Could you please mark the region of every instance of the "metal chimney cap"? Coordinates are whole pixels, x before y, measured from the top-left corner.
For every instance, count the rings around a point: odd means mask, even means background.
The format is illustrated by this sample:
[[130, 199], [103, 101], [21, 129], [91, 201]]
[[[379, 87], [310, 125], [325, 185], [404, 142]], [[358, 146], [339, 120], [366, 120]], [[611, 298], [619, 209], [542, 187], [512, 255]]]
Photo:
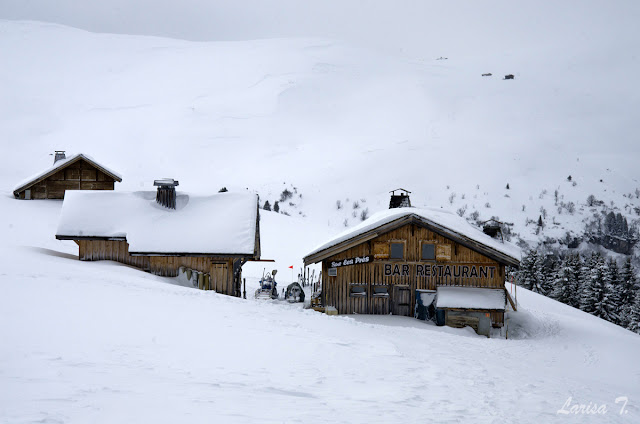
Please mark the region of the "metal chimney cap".
[[54, 165], [57, 161], [61, 160], [66, 159], [65, 151], [61, 151], [58, 150], [54, 151]]
[[179, 181], [169, 178], [162, 178], [164, 179], [154, 180], [154, 186], [163, 187], [174, 187], [179, 185]]

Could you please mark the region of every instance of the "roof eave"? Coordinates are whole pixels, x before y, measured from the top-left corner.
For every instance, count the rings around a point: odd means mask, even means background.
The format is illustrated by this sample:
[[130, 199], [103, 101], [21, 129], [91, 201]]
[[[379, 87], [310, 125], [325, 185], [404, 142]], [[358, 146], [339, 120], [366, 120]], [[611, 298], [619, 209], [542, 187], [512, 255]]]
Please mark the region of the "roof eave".
[[66, 235], [60, 235], [56, 234], [56, 240], [85, 240], [108, 241], [126, 241], [126, 237], [118, 236], [88, 236]]

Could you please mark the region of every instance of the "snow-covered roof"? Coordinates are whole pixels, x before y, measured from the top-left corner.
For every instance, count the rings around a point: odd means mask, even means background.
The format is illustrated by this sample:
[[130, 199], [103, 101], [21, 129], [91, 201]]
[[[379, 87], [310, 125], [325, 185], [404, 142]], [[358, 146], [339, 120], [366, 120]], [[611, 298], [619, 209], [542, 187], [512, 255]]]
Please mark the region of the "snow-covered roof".
[[436, 308], [443, 308], [477, 309], [500, 310], [504, 310], [506, 306], [506, 298], [504, 289], [477, 288], [471, 287], [461, 287], [442, 286], [437, 287]]
[[123, 178], [119, 174], [100, 164], [91, 157], [82, 153], [70, 155], [65, 158], [57, 161], [50, 167], [21, 181], [14, 189], [14, 194], [21, 191], [29, 186], [34, 184], [41, 180], [42, 180], [55, 173], [61, 169], [81, 159], [83, 159], [110, 176], [119, 182], [121, 182]]
[[314, 255], [354, 238], [372, 231], [382, 226], [407, 217], [412, 217], [435, 229], [445, 230], [447, 236], [458, 240], [467, 239], [479, 244], [493, 251], [498, 252], [514, 261], [519, 263], [521, 256], [520, 248], [510, 243], [499, 241], [485, 234], [462, 218], [455, 214], [441, 209], [426, 209], [405, 207], [401, 208], [388, 209], [374, 214], [369, 218], [356, 226], [341, 233], [314, 249], [307, 257]]
[[194, 196], [178, 192], [175, 211], [156, 204], [156, 191], [131, 192], [93, 191], [67, 191], [63, 204], [56, 237], [60, 239], [103, 238], [126, 238], [131, 253], [161, 254], [165, 253], [226, 255], [253, 255], [256, 250], [257, 212], [257, 196], [249, 193], [222, 193], [206, 196]]

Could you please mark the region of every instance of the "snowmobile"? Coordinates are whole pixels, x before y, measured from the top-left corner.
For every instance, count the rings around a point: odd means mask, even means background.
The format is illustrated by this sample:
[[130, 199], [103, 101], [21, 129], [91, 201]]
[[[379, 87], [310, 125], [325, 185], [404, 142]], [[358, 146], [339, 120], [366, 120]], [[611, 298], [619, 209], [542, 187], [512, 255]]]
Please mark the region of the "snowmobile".
[[288, 285], [285, 294], [285, 298], [288, 302], [293, 303], [300, 302], [304, 302], [305, 296], [304, 290], [298, 282], [295, 282]]
[[278, 294], [277, 283], [275, 280], [275, 275], [277, 272], [277, 270], [272, 270], [272, 272], [265, 275], [260, 279], [260, 288], [257, 289], [255, 293], [255, 299], [278, 299], [279, 295]]

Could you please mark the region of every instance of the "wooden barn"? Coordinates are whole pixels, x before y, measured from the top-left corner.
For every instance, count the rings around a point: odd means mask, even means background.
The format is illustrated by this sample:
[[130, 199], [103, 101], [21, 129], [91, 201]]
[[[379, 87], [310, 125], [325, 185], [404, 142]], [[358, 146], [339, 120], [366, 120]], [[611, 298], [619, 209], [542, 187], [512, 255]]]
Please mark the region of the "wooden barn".
[[505, 266], [519, 266], [520, 250], [515, 246], [492, 238], [454, 214], [438, 210], [398, 207], [376, 214], [352, 229], [348, 230], [318, 247], [304, 258], [305, 265], [322, 262], [322, 301], [325, 306], [336, 308], [339, 314], [389, 314], [413, 316], [419, 304], [433, 305], [449, 326], [470, 325], [483, 334], [488, 332], [487, 325], [498, 327], [503, 325], [507, 299], [511, 300], [505, 288]]
[[64, 201], [56, 237], [60, 240], [73, 240], [79, 245], [79, 259], [83, 261], [111, 260], [134, 266], [157, 275], [166, 276], [177, 276], [181, 270], [200, 277], [199, 284], [193, 284], [203, 289], [240, 297], [241, 293], [241, 279], [242, 265], [248, 261], [260, 259], [260, 240], [258, 202], [256, 194], [222, 192], [209, 196], [194, 196], [174, 191], [179, 182], [170, 179], [156, 181], [157, 191], [128, 193], [83, 191], [69, 192]]
[[13, 192], [15, 198], [28, 200], [33, 199], [63, 199], [67, 190], [114, 190], [114, 182], [121, 182], [122, 178], [116, 173], [103, 166], [85, 154], [77, 154], [66, 157], [65, 151], [55, 151], [54, 162], [51, 167], [25, 180], [18, 185]]

